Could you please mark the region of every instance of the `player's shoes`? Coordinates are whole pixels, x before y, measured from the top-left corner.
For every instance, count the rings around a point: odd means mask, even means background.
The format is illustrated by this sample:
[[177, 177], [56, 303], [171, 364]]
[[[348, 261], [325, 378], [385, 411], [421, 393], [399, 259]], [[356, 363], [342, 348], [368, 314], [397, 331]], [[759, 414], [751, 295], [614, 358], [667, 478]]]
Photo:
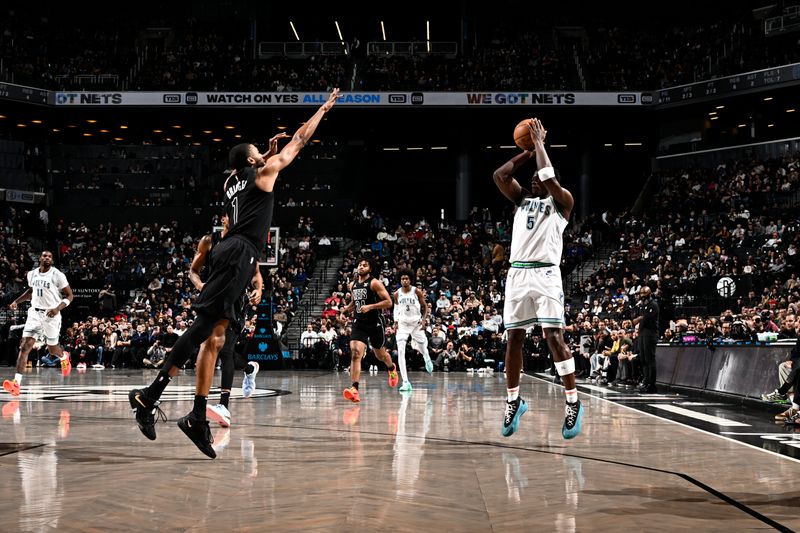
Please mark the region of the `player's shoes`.
[[72, 367], [68, 354], [64, 354], [60, 361], [61, 367], [62, 376], [66, 377], [71, 373]]
[[155, 424], [157, 415], [164, 423], [168, 418], [158, 406], [160, 402], [153, 402], [147, 398], [143, 390], [139, 389], [134, 389], [129, 392], [129, 402], [135, 414], [135, 419], [140, 430], [148, 440], [156, 440]]
[[388, 383], [391, 388], [397, 387], [397, 386], [399, 379], [397, 369], [394, 365], [393, 369], [388, 372]]
[[413, 388], [410, 382], [405, 382], [400, 386], [399, 391], [402, 392], [411, 392]]
[[800, 426], [800, 411], [794, 410], [794, 412], [788, 415], [784, 420], [784, 424], [789, 425], [793, 425]]
[[507, 400], [504, 416], [502, 431], [503, 436], [508, 437], [512, 435], [518, 428], [520, 418], [527, 410], [527, 403], [519, 397], [515, 401], [509, 402]]
[[215, 405], [211, 405], [207, 406], [206, 414], [208, 418], [218, 423], [222, 427], [230, 427], [231, 423], [231, 416], [229, 411], [223, 404], [219, 404]]
[[259, 366], [257, 362], [252, 362], [255, 368], [251, 374], [245, 374], [244, 377], [242, 386], [243, 396], [246, 398], [251, 396], [256, 389], [256, 385], [255, 378], [259, 371]]
[[431, 374], [434, 370], [434, 366], [432, 361], [430, 357], [428, 356], [429, 357], [424, 357], [425, 369], [427, 373]]
[[19, 383], [15, 380], [5, 380], [3, 383], [3, 389], [7, 392], [13, 396], [19, 396], [21, 391]]
[[762, 400], [773, 403], [784, 404], [788, 403], [788, 396], [780, 393], [777, 389], [772, 392], [767, 394], [763, 394], [761, 397]]
[[577, 436], [581, 432], [583, 411], [584, 411], [583, 406], [579, 400], [574, 403], [566, 403], [565, 412], [565, 420], [562, 429], [562, 435], [564, 439], [571, 439]]
[[352, 386], [346, 389], [345, 389], [343, 394], [345, 399], [349, 400], [354, 403], [360, 403], [360, 397], [359, 390]]
[[188, 414], [177, 421], [177, 425], [196, 446], [202, 453], [211, 458], [216, 458], [216, 453], [213, 447], [213, 440], [210, 430], [208, 420], [197, 420], [192, 413]]
[[774, 419], [779, 422], [783, 422], [784, 421], [798, 412], [798, 411], [791, 407], [785, 411], [782, 412], [775, 415]]

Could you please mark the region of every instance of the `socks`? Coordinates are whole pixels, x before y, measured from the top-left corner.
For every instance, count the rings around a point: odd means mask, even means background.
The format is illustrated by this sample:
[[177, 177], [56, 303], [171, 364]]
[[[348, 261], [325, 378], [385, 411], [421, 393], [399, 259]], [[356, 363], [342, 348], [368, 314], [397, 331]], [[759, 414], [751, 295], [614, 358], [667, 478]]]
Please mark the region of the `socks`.
[[359, 388], [359, 381], [358, 383], [357, 381], [352, 383], [352, 387], [356, 389], [357, 391]]
[[507, 389], [508, 398], [507, 401], [509, 402], [513, 402], [517, 400], [519, 396], [519, 386], [516, 387]]
[[255, 366], [252, 362], [248, 362], [247, 366], [245, 367], [244, 372], [247, 376], [248, 375], [252, 374], [255, 370]]
[[227, 408], [228, 408], [229, 404], [230, 395], [230, 391], [224, 391], [221, 393], [220, 400], [220, 404]]
[[572, 404], [577, 402], [578, 398], [577, 389], [571, 389], [569, 390], [565, 390], [566, 398], [567, 403], [568, 403]]
[[165, 389], [172, 379], [166, 372], [160, 372], [150, 386], [145, 388], [146, 397], [153, 401], [157, 401]]
[[207, 398], [206, 396], [195, 395], [194, 401], [194, 405], [192, 413], [195, 419], [203, 421], [206, 420], [206, 416]]
[[21, 385], [23, 375], [19, 373], [15, 373], [15, 377], [14, 379], [18, 385]]

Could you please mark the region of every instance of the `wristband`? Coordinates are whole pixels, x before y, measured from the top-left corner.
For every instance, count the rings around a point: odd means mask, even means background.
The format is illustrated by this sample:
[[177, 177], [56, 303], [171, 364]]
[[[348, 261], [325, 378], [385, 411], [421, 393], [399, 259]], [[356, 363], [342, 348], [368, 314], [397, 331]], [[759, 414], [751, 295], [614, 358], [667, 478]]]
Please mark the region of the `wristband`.
[[555, 178], [555, 172], [553, 166], [548, 166], [543, 168], [538, 171], [539, 180], [543, 182], [550, 179]]
[[69, 299], [65, 298], [61, 300], [61, 303], [63, 303], [65, 308], [69, 306], [71, 302], [70, 301]]

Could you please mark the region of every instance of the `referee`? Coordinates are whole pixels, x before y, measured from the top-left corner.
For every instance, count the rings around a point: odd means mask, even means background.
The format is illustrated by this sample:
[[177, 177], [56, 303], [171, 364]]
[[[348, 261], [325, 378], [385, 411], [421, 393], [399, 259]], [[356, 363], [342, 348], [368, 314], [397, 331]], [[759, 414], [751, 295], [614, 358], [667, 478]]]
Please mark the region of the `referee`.
[[639, 324], [639, 349], [643, 371], [643, 384], [636, 390], [641, 393], [656, 393], [656, 364], [655, 355], [658, 338], [658, 329], [659, 307], [652, 295], [650, 287], [643, 285], [639, 292], [641, 311], [641, 316], [634, 318], [633, 324]]

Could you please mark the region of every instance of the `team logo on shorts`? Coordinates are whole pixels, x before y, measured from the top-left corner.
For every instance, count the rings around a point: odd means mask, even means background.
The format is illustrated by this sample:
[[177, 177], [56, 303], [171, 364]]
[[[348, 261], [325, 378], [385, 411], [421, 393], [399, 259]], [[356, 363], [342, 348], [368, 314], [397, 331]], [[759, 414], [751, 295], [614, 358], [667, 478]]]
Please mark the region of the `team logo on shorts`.
[[[134, 385], [24, 385], [20, 396], [12, 396], [5, 394], [0, 395], [0, 401], [55, 402], [128, 402], [128, 394]], [[164, 401], [193, 400], [195, 392], [195, 385], [179, 385], [168, 387], [160, 399]], [[256, 389], [249, 398], [260, 398], [273, 397], [291, 393], [287, 391], [273, 389]], [[233, 388], [231, 392], [231, 399], [243, 398], [241, 388]], [[222, 391], [217, 387], [212, 387], [210, 395], [217, 395]]]

